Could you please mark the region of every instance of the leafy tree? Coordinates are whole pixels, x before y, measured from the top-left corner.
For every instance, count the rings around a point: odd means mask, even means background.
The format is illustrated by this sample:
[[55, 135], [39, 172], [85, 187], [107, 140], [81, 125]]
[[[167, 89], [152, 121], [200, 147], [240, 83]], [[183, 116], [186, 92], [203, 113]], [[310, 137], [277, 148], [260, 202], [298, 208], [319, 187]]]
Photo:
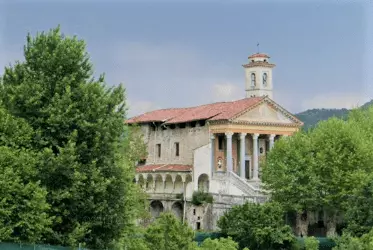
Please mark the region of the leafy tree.
[[319, 242], [316, 238], [312, 236], [313, 237], [306, 237], [305, 240], [305, 250], [318, 250], [319, 248]]
[[347, 225], [346, 229], [351, 235], [355, 236], [360, 237], [364, 234], [368, 233], [373, 227], [373, 212], [372, 208], [373, 204], [373, 179], [361, 188], [356, 190], [356, 192], [347, 199], [347, 210], [344, 216], [345, 221]]
[[[229, 238], [210, 239], [210, 238], [205, 239], [202, 243], [200, 247], [198, 247], [198, 249], [205, 250], [237, 250], [238, 248], [238, 243], [234, 241], [233, 241], [231, 237], [227, 237]], [[249, 250], [248, 248], [244, 248], [243, 250]]]
[[37, 179], [37, 158], [35, 153], [28, 149], [29, 148], [33, 130], [24, 120], [12, 117], [0, 104], [0, 203], [0, 241], [19, 241], [36, 242], [41, 240], [44, 232], [50, 229], [51, 220], [48, 215], [49, 206], [46, 201], [47, 191], [39, 185], [41, 184]]
[[226, 212], [218, 221], [218, 225], [224, 235], [225, 234], [231, 237], [238, 243], [241, 248], [248, 247], [251, 249], [268, 249], [266, 250], [277, 249], [289, 245], [295, 240], [291, 232], [291, 228], [285, 224], [283, 219], [284, 211], [282, 207], [277, 203], [273, 202], [269, 202], [262, 205], [251, 203], [246, 203], [243, 205], [235, 206]]
[[373, 230], [372, 230], [367, 233], [363, 235], [360, 237], [354, 237], [349, 234], [350, 233], [345, 233], [339, 238], [335, 238], [336, 246], [332, 249], [335, 250], [348, 250], [352, 249], [361, 250], [369, 250], [373, 249]]
[[282, 204], [286, 211], [292, 211], [296, 212], [296, 235], [301, 236], [307, 236], [309, 220], [308, 212], [316, 209], [319, 204], [319, 192], [320, 180], [314, 170], [315, 161], [314, 160], [314, 149], [310, 137], [310, 133], [304, 132], [299, 132], [291, 137], [282, 139], [276, 142], [275, 146], [269, 153], [266, 159], [266, 164], [262, 172], [262, 179], [266, 189], [270, 190], [271, 194], [271, 199]]
[[[367, 141], [364, 131], [360, 126], [365, 123], [360, 113], [356, 113], [354, 118], [356, 122], [339, 120], [335, 118], [322, 122], [314, 129], [307, 133], [301, 132], [285, 140], [278, 141], [273, 149], [268, 155], [266, 167], [263, 171], [263, 180], [272, 193], [273, 199], [284, 205], [287, 210], [302, 211], [305, 219], [301, 220], [303, 236], [307, 235], [308, 220], [307, 211], [312, 211], [319, 207], [326, 213], [327, 236], [333, 236], [336, 232], [337, 219], [343, 215], [346, 209], [346, 202], [362, 184], [367, 182], [372, 171], [373, 153], [372, 143]], [[296, 225], [299, 225], [299, 212]]]
[[181, 250], [195, 249], [195, 243], [193, 242], [194, 236], [194, 232], [187, 224], [183, 223], [179, 220], [171, 213], [162, 213], [146, 230], [144, 237], [149, 249], [166, 250], [182, 249]]
[[353, 126], [349, 123], [335, 118], [319, 124], [312, 133], [312, 139], [316, 154], [315, 155], [316, 164], [313, 170], [322, 184], [318, 187], [321, 195], [321, 205], [326, 213], [327, 217], [326, 224], [328, 237], [336, 234], [336, 225], [338, 217], [343, 215], [345, 208], [346, 198], [352, 196], [355, 189], [360, 187], [362, 183], [366, 183], [367, 178], [372, 170], [372, 157], [373, 153], [372, 148], [367, 146], [362, 139], [356, 126]]
[[49, 215], [53, 217], [52, 232], [45, 235], [47, 243], [67, 245], [72, 245], [85, 241], [89, 247], [102, 249], [109, 246], [113, 242], [119, 240], [126, 228], [133, 226], [137, 215], [136, 207], [138, 203], [137, 194], [138, 190], [133, 182], [134, 176], [134, 156], [138, 154], [130, 147], [131, 133], [128, 127], [123, 121], [125, 117], [125, 101], [124, 90], [122, 86], [107, 88], [103, 75], [96, 79], [92, 76], [93, 68], [85, 48], [85, 42], [74, 37], [65, 37], [58, 27], [45, 33], [39, 33], [34, 37], [28, 35], [24, 50], [25, 60], [14, 64], [6, 68], [0, 86], [0, 100], [11, 115], [25, 120], [34, 131], [31, 140], [32, 149], [39, 153], [38, 159], [39, 179], [48, 192], [47, 200], [51, 207]]

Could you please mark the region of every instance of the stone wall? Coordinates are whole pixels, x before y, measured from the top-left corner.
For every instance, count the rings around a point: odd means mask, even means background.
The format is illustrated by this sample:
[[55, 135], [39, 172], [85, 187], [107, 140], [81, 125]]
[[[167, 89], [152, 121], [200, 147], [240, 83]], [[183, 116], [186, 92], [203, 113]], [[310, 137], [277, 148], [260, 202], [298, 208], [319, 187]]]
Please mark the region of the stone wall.
[[[195, 127], [191, 127], [188, 123], [184, 129], [177, 126], [174, 128], [170, 128], [164, 129], [158, 126], [155, 130], [148, 124], [145, 124], [141, 126], [144, 136], [145, 143], [147, 144], [148, 156], [145, 164], [169, 164], [171, 163], [176, 164], [193, 165], [193, 153], [195, 149], [209, 143], [209, 131], [207, 125], [201, 126], [197, 123]], [[157, 144], [161, 144], [161, 157], [158, 157]], [[176, 156], [176, 148], [175, 143], [179, 143], [179, 156]]]

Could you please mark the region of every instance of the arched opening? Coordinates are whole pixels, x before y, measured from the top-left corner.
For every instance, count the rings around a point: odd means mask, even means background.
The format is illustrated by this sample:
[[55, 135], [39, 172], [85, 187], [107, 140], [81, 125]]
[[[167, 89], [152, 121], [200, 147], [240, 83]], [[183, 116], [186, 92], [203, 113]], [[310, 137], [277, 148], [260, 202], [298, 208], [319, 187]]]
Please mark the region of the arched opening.
[[177, 218], [182, 219], [183, 215], [183, 207], [181, 203], [182, 202], [177, 202], [173, 203], [172, 207], [172, 211]]
[[177, 175], [175, 179], [175, 187], [174, 192], [180, 194], [178, 193], [182, 193], [184, 192], [183, 187], [182, 179], [180, 175]]
[[145, 182], [144, 178], [142, 174], [140, 174], [138, 180], [138, 185], [143, 189], [145, 186]]
[[251, 73], [251, 86], [254, 87], [256, 86], [256, 77], [255, 73]]
[[155, 192], [160, 193], [162, 193], [164, 190], [163, 184], [163, 180], [161, 175], [157, 175], [155, 178]]
[[150, 203], [150, 212], [152, 216], [152, 217], [156, 218], [160, 216], [159, 215], [164, 211], [164, 208], [162, 202], [158, 200], [155, 200]]
[[172, 193], [173, 191], [173, 183], [171, 175], [167, 175], [165, 181], [165, 188], [164, 193]]
[[146, 191], [150, 191], [154, 190], [154, 186], [152, 185], [154, 185], [153, 176], [149, 174], [147, 177], [145, 185], [145, 189]]
[[267, 76], [268, 78], [267, 74], [268, 73], [263, 73], [263, 86], [267, 86]]
[[204, 192], [209, 192], [209, 179], [207, 174], [201, 174], [198, 178], [198, 190]]

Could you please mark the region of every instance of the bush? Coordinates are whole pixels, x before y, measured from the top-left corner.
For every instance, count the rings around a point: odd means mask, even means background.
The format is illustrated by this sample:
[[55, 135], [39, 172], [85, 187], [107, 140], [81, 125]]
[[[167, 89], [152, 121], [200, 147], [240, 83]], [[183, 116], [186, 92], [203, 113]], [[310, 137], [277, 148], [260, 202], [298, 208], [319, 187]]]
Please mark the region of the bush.
[[316, 238], [312, 236], [313, 237], [306, 237], [305, 240], [305, 250], [319, 250], [319, 242]]
[[198, 206], [202, 204], [209, 203], [213, 203], [213, 199], [212, 195], [209, 194], [201, 191], [195, 191], [192, 196], [192, 204]]

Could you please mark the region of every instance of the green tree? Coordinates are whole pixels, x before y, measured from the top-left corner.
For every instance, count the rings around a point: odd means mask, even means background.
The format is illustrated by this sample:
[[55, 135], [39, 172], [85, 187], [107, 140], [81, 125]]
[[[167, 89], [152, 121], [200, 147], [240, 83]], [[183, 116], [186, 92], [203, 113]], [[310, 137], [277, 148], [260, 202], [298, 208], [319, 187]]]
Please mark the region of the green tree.
[[[237, 242], [233, 241], [231, 237], [227, 237], [229, 238], [210, 239], [210, 238], [205, 239], [202, 243], [198, 249], [205, 250], [237, 250], [238, 248], [239, 247]], [[249, 250], [248, 248], [244, 248], [244, 250]]]
[[133, 182], [134, 176], [134, 155], [138, 154], [130, 147], [131, 133], [125, 122], [125, 98], [123, 86], [107, 88], [103, 75], [96, 79], [92, 75], [92, 65], [85, 49], [85, 42], [74, 37], [63, 36], [59, 27], [48, 32], [39, 33], [34, 37], [28, 35], [24, 50], [25, 60], [14, 64], [6, 68], [0, 86], [0, 97], [4, 106], [12, 116], [24, 119], [34, 131], [31, 143], [33, 151], [39, 152], [38, 177], [48, 192], [47, 201], [51, 205], [50, 216], [54, 218], [52, 226], [52, 232], [45, 235], [46, 243], [68, 245], [86, 242], [88, 247], [101, 248], [109, 247], [112, 242], [119, 240], [126, 228], [133, 226], [137, 213], [136, 209], [138, 202], [136, 198], [138, 190]]
[[162, 213], [146, 230], [144, 237], [149, 249], [166, 250], [171, 250], [178, 249], [182, 250], [195, 249], [195, 244], [193, 241], [194, 237], [194, 233], [192, 229], [185, 223], [183, 223], [179, 220], [171, 213]]
[[312, 133], [313, 146], [316, 153], [315, 158], [316, 163], [314, 170], [321, 184], [319, 187], [321, 205], [326, 213], [326, 218], [327, 235], [332, 236], [336, 234], [336, 227], [337, 219], [345, 213], [345, 205], [347, 198], [354, 194], [354, 190], [358, 188], [367, 181], [367, 178], [372, 170], [372, 156], [373, 154], [372, 147], [367, 147], [362, 138], [358, 128], [349, 122], [334, 118], [319, 124]]
[[273, 202], [269, 202], [262, 205], [253, 203], [246, 203], [243, 205], [235, 206], [226, 212], [218, 221], [218, 225], [222, 233], [233, 238], [233, 240], [237, 242], [241, 248], [246, 247], [253, 249], [265, 249], [270, 250], [290, 245], [295, 240], [291, 232], [291, 228], [285, 224], [283, 219], [284, 211], [282, 207], [277, 203]]
[[50, 230], [51, 219], [48, 215], [49, 206], [46, 201], [47, 191], [40, 186], [40, 182], [37, 179], [37, 159], [36, 154], [29, 149], [32, 136], [32, 128], [22, 119], [13, 118], [0, 104], [0, 205], [0, 241], [16, 241], [37, 242], [41, 240], [44, 232]]
[[308, 212], [316, 209], [319, 204], [319, 192], [320, 180], [314, 170], [315, 162], [314, 158], [315, 152], [311, 141], [310, 132], [299, 132], [290, 137], [282, 139], [276, 142], [275, 146], [269, 153], [266, 159], [266, 163], [262, 173], [262, 179], [266, 189], [270, 190], [272, 200], [281, 203], [286, 211], [292, 211], [296, 213], [296, 236], [307, 236], [308, 232], [309, 219]]
[[[284, 140], [278, 141], [273, 149], [268, 155], [266, 167], [263, 171], [263, 180], [272, 193], [273, 199], [284, 205], [286, 210], [291, 209], [304, 212], [306, 219], [301, 220], [304, 229], [300, 231], [305, 237], [308, 225], [307, 211], [312, 211], [319, 207], [326, 215], [327, 236], [332, 236], [336, 234], [336, 226], [338, 219], [346, 212], [346, 200], [354, 194], [355, 190], [360, 188], [369, 178], [369, 174], [372, 170], [373, 154], [372, 143], [367, 141], [365, 133], [361, 126], [364, 122], [363, 115], [356, 113], [354, 122], [350, 119], [346, 121], [333, 118], [319, 123], [316, 128], [307, 133], [302, 132]], [[297, 218], [297, 229], [299, 224], [299, 212]]]
[[319, 250], [319, 242], [316, 238], [312, 236], [313, 237], [306, 237], [305, 240], [305, 250]]

